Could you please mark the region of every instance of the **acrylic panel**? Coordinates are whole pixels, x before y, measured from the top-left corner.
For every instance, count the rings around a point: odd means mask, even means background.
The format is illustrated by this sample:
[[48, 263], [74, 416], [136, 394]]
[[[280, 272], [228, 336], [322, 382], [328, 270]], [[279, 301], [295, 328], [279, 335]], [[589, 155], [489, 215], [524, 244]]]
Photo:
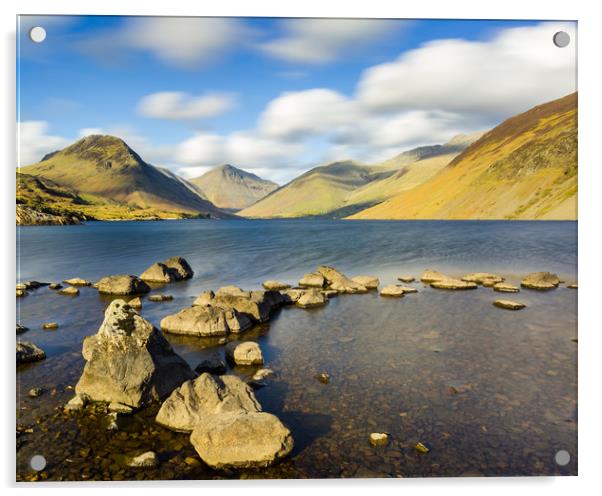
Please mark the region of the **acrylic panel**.
[[228, 18], [87, 16], [19, 16], [17, 37], [18, 161], [16, 174], [17, 270], [16, 380], [16, 480], [34, 481], [577, 475], [577, 22], [568, 21]]

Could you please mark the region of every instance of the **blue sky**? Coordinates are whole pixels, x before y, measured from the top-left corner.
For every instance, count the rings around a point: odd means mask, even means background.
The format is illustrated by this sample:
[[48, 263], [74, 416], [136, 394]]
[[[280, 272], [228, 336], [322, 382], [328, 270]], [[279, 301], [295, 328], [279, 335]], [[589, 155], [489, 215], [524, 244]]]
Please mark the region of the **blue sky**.
[[[575, 90], [575, 45], [560, 50], [551, 44], [552, 34], [561, 28], [576, 38], [576, 26], [571, 23], [540, 23], [535, 21], [355, 20], [195, 18], [67, 17], [21, 17], [18, 50], [18, 114], [21, 137], [20, 156], [22, 165], [38, 160], [42, 154], [65, 145], [86, 134], [96, 132], [120, 135], [146, 160], [192, 177], [226, 161], [282, 183], [308, 168], [331, 160], [354, 159], [364, 163], [377, 162], [416, 145], [440, 143], [458, 133], [486, 129], [517, 112]], [[38, 24], [46, 29], [47, 39], [36, 45], [28, 37], [29, 28]]]

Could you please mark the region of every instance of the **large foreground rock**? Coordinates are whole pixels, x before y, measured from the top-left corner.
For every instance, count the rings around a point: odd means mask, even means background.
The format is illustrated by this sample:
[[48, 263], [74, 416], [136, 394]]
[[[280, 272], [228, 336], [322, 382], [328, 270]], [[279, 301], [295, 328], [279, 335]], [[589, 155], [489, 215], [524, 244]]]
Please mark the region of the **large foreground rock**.
[[212, 415], [231, 412], [248, 411], [257, 412], [261, 411], [261, 406], [255, 397], [253, 390], [237, 376], [231, 375], [224, 375], [216, 378], [208, 373], [203, 373], [198, 378], [184, 382], [179, 388], [175, 389], [162, 405], [156, 417], [158, 423], [173, 430], [184, 432], [191, 432], [197, 424], [204, 422]]
[[560, 281], [559, 277], [555, 274], [548, 272], [537, 272], [528, 274], [521, 282], [521, 285], [526, 288], [530, 289], [541, 290], [549, 290], [558, 287]]
[[160, 326], [162, 330], [171, 333], [205, 337], [214, 336], [223, 336], [231, 332], [238, 333], [250, 328], [253, 324], [247, 316], [238, 312], [234, 309], [209, 306], [193, 306], [184, 309], [175, 314], [167, 316], [161, 320]]
[[326, 266], [321, 266], [315, 271], [325, 279], [329, 289], [335, 290], [342, 293], [365, 293], [369, 290], [364, 285], [354, 281], [332, 267]]
[[188, 279], [192, 278], [194, 274], [193, 270], [185, 259], [181, 257], [172, 257], [162, 262], [158, 262], [153, 264], [142, 273], [140, 277], [143, 280], [148, 282], [165, 283]]
[[45, 352], [33, 343], [26, 341], [21, 341], [16, 343], [16, 360], [17, 364], [33, 362], [41, 360], [47, 357], [46, 356]]
[[192, 433], [190, 440], [202, 460], [208, 465], [216, 469], [233, 468], [248, 468], [265, 467], [271, 465], [288, 454], [292, 449], [294, 444], [291, 432], [276, 416], [263, 412], [250, 412], [241, 411], [211, 415], [196, 426]]
[[151, 288], [146, 283], [136, 276], [130, 275], [112, 275], [103, 278], [96, 283], [96, 286], [99, 293], [114, 295], [131, 295], [149, 293]]
[[82, 354], [87, 363], [75, 389], [77, 395], [87, 397], [95, 401], [117, 402], [136, 408], [165, 397], [186, 380], [193, 378], [195, 374], [184, 360], [174, 352], [170, 344], [156, 328], [122, 300], [114, 300], [105, 311], [105, 318], [97, 333], [84, 339]]

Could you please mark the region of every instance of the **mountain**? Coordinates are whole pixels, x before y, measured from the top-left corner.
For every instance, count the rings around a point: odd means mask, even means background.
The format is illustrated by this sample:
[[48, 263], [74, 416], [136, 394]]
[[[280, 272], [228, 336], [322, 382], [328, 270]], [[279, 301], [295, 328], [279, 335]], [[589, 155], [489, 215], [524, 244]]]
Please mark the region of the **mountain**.
[[207, 199], [219, 208], [237, 210], [243, 209], [253, 204], [279, 187], [276, 183], [263, 179], [256, 175], [227, 164], [216, 167], [199, 177], [190, 180], [190, 182], [197, 186]]
[[[216, 207], [200, 193], [196, 187], [185, 180], [168, 171], [148, 164], [122, 140], [113, 136], [93, 135], [81, 139], [65, 149], [46, 155], [40, 162], [20, 169], [22, 173], [45, 178], [60, 186], [69, 188], [89, 204], [96, 205], [96, 218], [114, 218], [115, 209], [128, 212], [126, 218], [167, 218], [196, 216], [218, 218], [230, 217], [232, 215]], [[103, 215], [101, 205], [106, 205], [107, 214]]]
[[352, 219], [577, 219], [577, 94], [575, 93], [531, 109], [505, 121], [484, 135], [428, 180], [410, 190], [402, 192], [381, 203], [349, 216]]
[[315, 216], [343, 217], [386, 200], [397, 193], [415, 186], [431, 177], [467, 146], [461, 143], [447, 144], [443, 145], [425, 146], [404, 152], [389, 160], [372, 166], [361, 165], [351, 161], [334, 163], [312, 169], [273, 192], [260, 201], [238, 213], [242, 216], [255, 218], [274, 217], [292, 217]]

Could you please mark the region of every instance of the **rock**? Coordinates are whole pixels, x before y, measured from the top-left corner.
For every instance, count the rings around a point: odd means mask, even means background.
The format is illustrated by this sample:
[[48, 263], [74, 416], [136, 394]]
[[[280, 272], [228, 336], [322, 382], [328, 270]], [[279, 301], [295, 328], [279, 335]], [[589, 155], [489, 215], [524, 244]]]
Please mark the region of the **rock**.
[[138, 408], [163, 398], [169, 394], [178, 386], [195, 375], [186, 362], [174, 352], [168, 341], [151, 323], [142, 317], [124, 301], [119, 299], [111, 302], [105, 312], [105, 318], [97, 333], [84, 339], [82, 354], [87, 363], [75, 389], [77, 394], [86, 395], [93, 401], [117, 402], [134, 408]]
[[50, 284], [49, 285], [49, 289], [54, 290], [58, 290], [63, 288], [63, 286], [61, 284], [57, 283], [52, 283]]
[[230, 361], [237, 365], [259, 365], [263, 364], [263, 358], [261, 350], [258, 344], [251, 341], [241, 342], [234, 341], [227, 344], [225, 348], [226, 356]]
[[380, 294], [381, 296], [392, 297], [403, 297], [404, 293], [403, 287], [399, 285], [391, 284], [385, 286], [381, 289]]
[[287, 304], [292, 304], [297, 302], [305, 292], [305, 289], [299, 289], [293, 288], [291, 289], [282, 290], [281, 292]]
[[158, 466], [159, 462], [158, 458], [156, 453], [152, 451], [148, 451], [129, 460], [128, 465], [129, 467], [142, 468], [153, 468]]
[[377, 277], [364, 275], [360, 275], [351, 278], [351, 280], [361, 285], [366, 287], [368, 289], [377, 289], [380, 283], [379, 279]]
[[501, 292], [511, 293], [515, 293], [519, 292], [519, 288], [516, 286], [510, 284], [504, 283], [495, 283], [493, 287], [494, 291]]
[[420, 280], [424, 283], [430, 284], [431, 283], [444, 280], [449, 278], [449, 277], [437, 271], [431, 270], [432, 269], [427, 269], [422, 275]]
[[113, 275], [102, 278], [97, 284], [98, 293], [114, 295], [128, 295], [148, 293], [151, 289], [146, 283], [136, 276], [130, 275]]
[[171, 301], [173, 300], [173, 296], [169, 295], [159, 294], [155, 294], [157, 295], [152, 295], [148, 297], [148, 300], [154, 302], [160, 302]]
[[49, 330], [59, 329], [59, 324], [55, 322], [50, 322], [42, 324], [42, 329]]
[[368, 291], [365, 286], [350, 279], [340, 272], [333, 268], [328, 266], [321, 266], [315, 271], [324, 277], [329, 288], [330, 289], [343, 293], [365, 293]]
[[111, 402], [108, 406], [108, 410], [111, 412], [125, 415], [133, 413], [134, 409], [131, 407], [122, 403], [116, 402]]
[[21, 334], [29, 330], [28, 329], [28, 328], [22, 325], [17, 323], [16, 326], [16, 334]]
[[63, 281], [61, 282], [68, 284], [72, 286], [91, 286], [91, 282], [81, 278], [72, 278]]
[[78, 288], [71, 286], [65, 288], [58, 291], [58, 295], [59, 294], [67, 296], [78, 296], [80, 292]]
[[369, 436], [369, 441], [371, 445], [376, 446], [385, 446], [388, 444], [389, 440], [389, 435], [386, 433], [371, 433]]
[[276, 416], [263, 412], [239, 412], [212, 415], [203, 422], [198, 424], [193, 431], [190, 440], [200, 457], [206, 464], [215, 469], [234, 468], [249, 468], [266, 467], [276, 462], [291, 452], [294, 444], [291, 432]]
[[193, 306], [211, 306], [212, 303], [215, 297], [215, 293], [211, 290], [207, 290], [207, 291], [202, 292], [193, 303]]
[[327, 289], [325, 290], [321, 290], [321, 293], [328, 299], [334, 298], [335, 297], [339, 295], [338, 291], [334, 290]]
[[107, 426], [107, 430], [111, 431], [115, 431], [119, 430], [119, 425], [117, 421], [118, 415], [116, 412], [112, 412], [107, 415], [107, 417], [109, 421]]
[[257, 412], [261, 411], [261, 406], [255, 397], [253, 390], [239, 378], [233, 375], [225, 375], [217, 377], [204, 373], [195, 379], [184, 382], [179, 388], [175, 389], [172, 393], [163, 403], [156, 417], [156, 422], [175, 431], [184, 432], [190, 432], [200, 423], [205, 423], [210, 416], [240, 411]]
[[324, 372], [323, 372], [316, 375], [316, 379], [320, 382], [324, 384], [328, 384], [330, 381], [330, 376], [328, 373]]
[[223, 375], [226, 371], [226, 365], [222, 360], [217, 357], [213, 357], [202, 360], [195, 368], [195, 372], [199, 374], [208, 373], [214, 375]]
[[299, 284], [300, 287], [311, 287], [322, 288], [326, 282], [324, 278], [321, 274], [311, 273], [306, 274], [300, 279]]
[[495, 284], [503, 282], [504, 278], [498, 275], [490, 273], [473, 273], [465, 276], [461, 278], [462, 281], [469, 282], [473, 282], [487, 286], [492, 286]]
[[89, 401], [89, 398], [84, 394], [77, 394], [69, 400], [65, 406], [65, 411], [78, 411], [84, 408]]
[[23, 297], [28, 295], [27, 291], [20, 289], [16, 289], [16, 297]]
[[526, 305], [522, 303], [509, 300], [498, 300], [494, 301], [493, 305], [500, 308], [511, 310], [519, 310], [525, 308]]
[[308, 308], [320, 306], [325, 305], [327, 301], [327, 297], [323, 293], [323, 292], [315, 288], [312, 288], [305, 291], [303, 295], [300, 297], [296, 303], [297, 306], [304, 308]]
[[215, 296], [231, 296], [247, 298], [251, 298], [251, 292], [242, 290], [240, 287], [233, 285], [230, 285], [219, 288]]
[[27, 285], [24, 283], [19, 283], [17, 284], [16, 285], [16, 291], [25, 291], [27, 289]]
[[414, 447], [417, 452], [421, 454], [425, 454], [429, 452], [431, 450], [421, 442], [417, 442]]
[[143, 281], [157, 283], [170, 283], [176, 281], [193, 278], [194, 273], [186, 260], [180, 257], [174, 257], [162, 262], [154, 263], [143, 272], [140, 277]]
[[528, 274], [521, 282], [521, 285], [526, 288], [530, 289], [541, 290], [548, 290], [556, 288], [560, 282], [559, 277], [555, 274], [548, 272], [537, 272]]
[[575, 284], [568, 284], [566, 287], [569, 289], [578, 289], [578, 284], [574, 283]]
[[222, 336], [231, 332], [238, 333], [250, 328], [253, 324], [249, 318], [233, 309], [226, 309], [210, 306], [193, 306], [184, 309], [175, 314], [167, 316], [161, 320], [160, 326], [163, 331], [175, 334], [180, 334], [198, 336]]
[[33, 280], [34, 281], [25, 281], [27, 282], [17, 284], [17, 289], [28, 290], [34, 290], [44, 286], [48, 286], [50, 284], [45, 282], [41, 282]]
[[417, 289], [413, 287], [398, 285], [399, 288], [403, 291], [404, 295], [407, 294], [411, 294], [418, 293], [418, 289]]
[[479, 286], [474, 282], [469, 282], [463, 281], [459, 279], [448, 278], [442, 280], [436, 281], [431, 283], [430, 286], [437, 289], [452, 290], [464, 290], [475, 289]]
[[267, 280], [262, 284], [265, 289], [268, 290], [282, 290], [287, 289], [291, 287], [290, 285], [285, 283], [273, 280]]
[[415, 278], [412, 276], [402, 276], [398, 277], [398, 280], [405, 283], [410, 283], [415, 281]]
[[140, 310], [142, 307], [142, 301], [140, 297], [136, 297], [130, 300], [129, 299], [128, 305], [133, 308], [137, 310]]
[[39, 387], [33, 387], [35, 388], [31, 388], [28, 392], [28, 396], [34, 398], [38, 397], [42, 395], [44, 391], [43, 388]]
[[201, 462], [197, 458], [191, 457], [187, 457], [184, 459], [184, 463], [189, 466], [194, 467], [199, 466]]

